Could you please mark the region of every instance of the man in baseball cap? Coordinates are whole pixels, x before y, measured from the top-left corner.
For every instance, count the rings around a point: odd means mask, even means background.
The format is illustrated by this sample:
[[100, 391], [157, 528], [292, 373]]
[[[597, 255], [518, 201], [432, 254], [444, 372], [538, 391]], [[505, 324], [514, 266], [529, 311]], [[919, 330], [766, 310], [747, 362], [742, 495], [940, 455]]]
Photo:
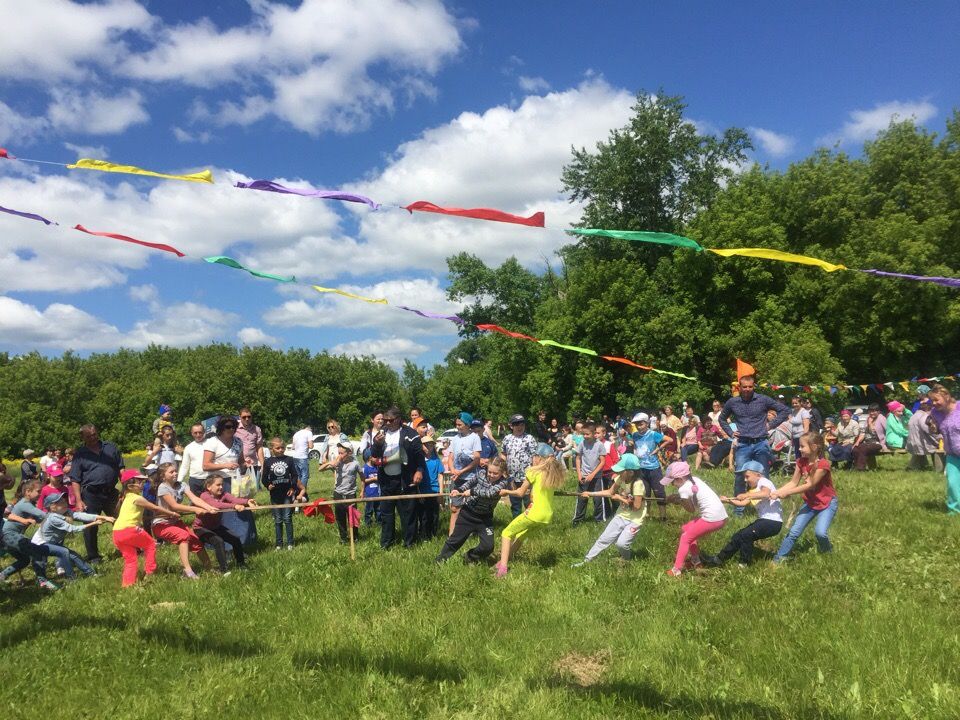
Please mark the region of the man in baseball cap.
[[[507, 463], [507, 473], [511, 483], [511, 489], [516, 489], [520, 487], [525, 479], [527, 469], [531, 467], [534, 455], [537, 451], [538, 441], [533, 436], [526, 432], [526, 422], [524, 416], [520, 414], [513, 414], [509, 421], [511, 432], [503, 438], [501, 452]], [[522, 497], [510, 496], [511, 510], [513, 517], [518, 517], [529, 504], [529, 497]]]

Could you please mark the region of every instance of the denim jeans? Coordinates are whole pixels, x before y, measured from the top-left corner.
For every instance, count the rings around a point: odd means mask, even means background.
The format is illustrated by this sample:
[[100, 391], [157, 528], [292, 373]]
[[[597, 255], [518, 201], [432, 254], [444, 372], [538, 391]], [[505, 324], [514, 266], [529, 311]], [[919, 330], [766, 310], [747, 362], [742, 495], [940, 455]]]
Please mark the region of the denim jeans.
[[[758, 461], [765, 467], [765, 476], [769, 471], [772, 457], [768, 442], [763, 440], [748, 444], [738, 443], [735, 448], [734, 463], [735, 474], [734, 491], [735, 495], [746, 492], [746, 484], [743, 472], [738, 470], [748, 461]], [[744, 513], [744, 507], [734, 507], [734, 513], [741, 517]]]
[[294, 499], [285, 495], [275, 499], [271, 496], [271, 504], [288, 504], [290, 507], [282, 508], [275, 508], [271, 511], [273, 516], [275, 531], [275, 543], [278, 548], [283, 545], [283, 539], [284, 529], [286, 527], [287, 545], [291, 547], [294, 543], [293, 534], [293, 524], [292, 520]]
[[71, 579], [75, 578], [74, 566], [87, 576], [95, 574], [93, 568], [88, 564], [75, 552], [61, 545], [50, 543], [46, 544], [49, 555], [53, 556], [57, 558], [57, 566], [63, 570], [66, 578]]
[[307, 495], [309, 479], [309, 458], [294, 458], [295, 463], [298, 476], [304, 488], [305, 493]]
[[814, 510], [804, 503], [799, 511], [793, 524], [783, 541], [774, 558], [774, 562], [781, 562], [791, 551], [796, 541], [804, 531], [810, 522], [816, 518], [814, 531], [820, 552], [828, 552], [833, 549], [828, 536], [829, 528], [838, 510], [838, 500], [835, 496], [826, 508], [819, 510]]

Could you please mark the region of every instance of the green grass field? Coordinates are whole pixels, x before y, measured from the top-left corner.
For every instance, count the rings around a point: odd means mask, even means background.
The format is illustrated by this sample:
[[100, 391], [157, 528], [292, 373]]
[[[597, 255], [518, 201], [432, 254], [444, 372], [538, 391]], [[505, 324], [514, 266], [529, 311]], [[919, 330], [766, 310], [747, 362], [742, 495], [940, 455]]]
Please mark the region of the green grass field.
[[[371, 530], [363, 531], [355, 563], [337, 542], [335, 526], [296, 516], [297, 549], [274, 553], [270, 513], [259, 515], [260, 551], [251, 558], [251, 572], [182, 582], [173, 549], [160, 548], [158, 576], [134, 589], [120, 591], [120, 559], [106, 561], [98, 578], [78, 581], [57, 594], [42, 594], [33, 584], [0, 586], [0, 707], [5, 718], [503, 718], [609, 718], [628, 717], [764, 718], [957, 717], [960, 702], [958, 521], [944, 515], [942, 476], [888, 469], [866, 474], [835, 473], [841, 506], [831, 533], [836, 552], [822, 557], [815, 552], [811, 527], [788, 564], [773, 570], [768, 561], [776, 543], [765, 543], [753, 567], [742, 570], [735, 565], [676, 580], [667, 577], [684, 514], [671, 508], [670, 523], [645, 525], [635, 542], [638, 558], [623, 565], [612, 549], [585, 568], [571, 569], [602, 529], [592, 524], [570, 529], [573, 498], [559, 498], [554, 525], [525, 545], [504, 581], [494, 581], [488, 568], [464, 566], [458, 556], [440, 568], [432, 562], [441, 541], [382, 553]], [[718, 490], [731, 491], [732, 475], [710, 470], [701, 475]], [[702, 544], [714, 552], [740, 523], [734, 521]], [[325, 473], [318, 489], [329, 494], [332, 476]], [[886, 457], [885, 468], [903, 467], [905, 460]], [[510, 516], [503, 506], [496, 516], [501, 527]], [[101, 543], [109, 543], [109, 530], [101, 529]]]

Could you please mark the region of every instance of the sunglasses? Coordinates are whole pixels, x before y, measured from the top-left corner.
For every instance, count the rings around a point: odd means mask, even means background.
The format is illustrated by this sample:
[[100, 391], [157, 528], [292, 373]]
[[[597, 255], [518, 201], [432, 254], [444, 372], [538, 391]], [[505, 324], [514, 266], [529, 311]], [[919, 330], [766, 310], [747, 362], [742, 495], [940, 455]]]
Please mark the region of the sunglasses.
[[250, 419], [253, 417], [250, 415], [241, 415], [240, 418], [243, 419]]
[[223, 428], [225, 430], [235, 430], [237, 429], [237, 425], [229, 424], [228, 425], [224, 425]]

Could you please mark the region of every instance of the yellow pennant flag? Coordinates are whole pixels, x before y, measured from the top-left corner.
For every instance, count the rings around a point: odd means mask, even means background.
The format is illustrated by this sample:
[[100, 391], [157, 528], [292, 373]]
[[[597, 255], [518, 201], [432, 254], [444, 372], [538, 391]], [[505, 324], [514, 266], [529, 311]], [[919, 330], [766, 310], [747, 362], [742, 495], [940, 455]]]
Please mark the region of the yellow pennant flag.
[[370, 298], [354, 294], [343, 290], [313, 285], [313, 289], [320, 293], [334, 293], [349, 298], [355, 299], [374, 304], [388, 304], [387, 300], [382, 298], [378, 299]]
[[909, 382], [907, 381], [902, 381], [899, 383], [903, 390], [905, 391], [909, 391]]
[[725, 257], [738, 256], [750, 257], [815, 266], [819, 267], [828, 272], [848, 269], [843, 265], [835, 265], [819, 259], [765, 248], [742, 248], [718, 249], [706, 248], [711, 252]]
[[168, 179], [210, 183], [214, 182], [211, 170], [206, 170], [191, 174], [179, 175], [160, 173], [128, 165], [120, 165], [101, 160], [82, 158], [71, 164], [66, 166], [71, 169], [83, 169], [149, 176]]
[[862, 389], [865, 395], [867, 391], [868, 385], [864, 384], [859, 385]]

